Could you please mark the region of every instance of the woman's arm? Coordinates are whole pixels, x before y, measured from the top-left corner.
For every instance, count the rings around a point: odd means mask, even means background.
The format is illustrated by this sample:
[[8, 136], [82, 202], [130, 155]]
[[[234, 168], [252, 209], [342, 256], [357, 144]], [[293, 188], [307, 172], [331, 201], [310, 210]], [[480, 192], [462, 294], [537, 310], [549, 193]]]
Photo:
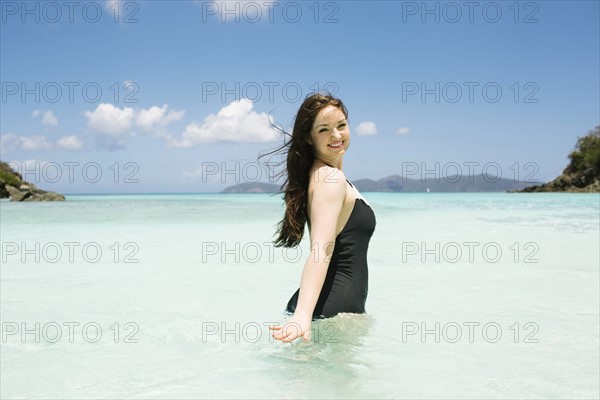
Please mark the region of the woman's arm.
[[305, 263], [301, 279], [300, 290], [295, 312], [291, 319], [283, 326], [272, 327], [274, 338], [287, 342], [302, 336], [306, 339], [310, 339], [310, 325], [313, 313], [324, 282], [336, 239], [337, 223], [346, 195], [346, 180], [342, 171], [338, 170], [331, 174], [331, 167], [321, 167], [315, 173], [318, 178], [313, 181], [312, 199], [309, 211], [311, 226], [310, 230], [311, 248], [309, 256]]

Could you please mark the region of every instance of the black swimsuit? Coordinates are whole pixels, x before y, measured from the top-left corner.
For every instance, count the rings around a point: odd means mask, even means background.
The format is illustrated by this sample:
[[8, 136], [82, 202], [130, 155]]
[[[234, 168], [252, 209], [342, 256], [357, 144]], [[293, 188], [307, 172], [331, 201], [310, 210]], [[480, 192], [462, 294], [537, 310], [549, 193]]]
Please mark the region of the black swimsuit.
[[[368, 289], [368, 276], [367, 253], [369, 242], [376, 225], [375, 214], [366, 201], [361, 198], [357, 198], [348, 221], [336, 238], [335, 246], [333, 251], [324, 283], [313, 313], [313, 319], [333, 317], [339, 313], [366, 313], [365, 306]], [[286, 309], [286, 313], [293, 313], [296, 308], [300, 289], [298, 289], [290, 299]], [[351, 183], [347, 181], [353, 188]]]

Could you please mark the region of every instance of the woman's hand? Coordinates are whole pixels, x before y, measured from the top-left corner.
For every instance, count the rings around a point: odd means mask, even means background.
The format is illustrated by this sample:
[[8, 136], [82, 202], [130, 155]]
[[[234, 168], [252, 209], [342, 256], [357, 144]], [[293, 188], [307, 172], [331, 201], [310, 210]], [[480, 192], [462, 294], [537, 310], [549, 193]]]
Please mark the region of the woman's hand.
[[302, 336], [304, 340], [309, 340], [311, 336], [311, 320], [310, 316], [306, 317], [302, 317], [294, 314], [290, 320], [282, 326], [270, 326], [269, 328], [273, 331], [272, 336], [276, 339], [285, 342], [290, 342]]

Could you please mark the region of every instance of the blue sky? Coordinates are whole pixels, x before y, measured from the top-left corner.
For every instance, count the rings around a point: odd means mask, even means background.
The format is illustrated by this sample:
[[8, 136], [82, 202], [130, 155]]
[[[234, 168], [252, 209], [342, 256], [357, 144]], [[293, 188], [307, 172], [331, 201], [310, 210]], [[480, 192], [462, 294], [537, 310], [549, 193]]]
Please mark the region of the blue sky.
[[267, 114], [280, 126], [289, 127], [304, 96], [316, 89], [328, 89], [344, 101], [350, 112], [351, 144], [342, 166], [349, 179], [378, 178], [404, 173], [413, 178], [484, 172], [509, 179], [549, 181], [561, 173], [577, 138], [599, 124], [600, 16], [599, 1], [408, 2], [404, 1], [300, 1], [292, 2], [122, 1], [78, 2], [1, 1], [1, 159], [27, 171], [24, 177], [42, 188], [67, 193], [214, 192], [239, 182], [271, 179], [265, 170], [257, 176], [256, 159], [259, 152], [277, 148], [282, 139], [267, 126]]

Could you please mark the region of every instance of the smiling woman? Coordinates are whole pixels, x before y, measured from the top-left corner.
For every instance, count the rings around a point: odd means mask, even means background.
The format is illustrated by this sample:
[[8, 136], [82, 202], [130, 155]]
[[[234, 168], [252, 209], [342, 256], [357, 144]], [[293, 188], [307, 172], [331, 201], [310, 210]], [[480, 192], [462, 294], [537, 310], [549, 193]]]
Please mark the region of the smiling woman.
[[375, 215], [369, 204], [346, 178], [342, 170], [343, 157], [350, 145], [350, 132], [348, 124], [348, 113], [342, 101], [329, 95], [314, 94], [307, 97], [298, 111], [290, 141], [282, 147], [287, 153], [286, 180], [281, 188], [285, 193], [286, 212], [278, 227], [275, 247], [297, 247], [303, 236], [306, 222], [309, 229], [311, 250], [305, 264], [299, 288], [288, 302], [286, 312], [293, 315], [285, 325], [272, 327], [274, 338], [288, 342], [302, 336], [305, 340], [310, 338], [311, 320], [332, 317], [341, 313], [364, 313], [368, 289], [367, 249], [376, 224]]

